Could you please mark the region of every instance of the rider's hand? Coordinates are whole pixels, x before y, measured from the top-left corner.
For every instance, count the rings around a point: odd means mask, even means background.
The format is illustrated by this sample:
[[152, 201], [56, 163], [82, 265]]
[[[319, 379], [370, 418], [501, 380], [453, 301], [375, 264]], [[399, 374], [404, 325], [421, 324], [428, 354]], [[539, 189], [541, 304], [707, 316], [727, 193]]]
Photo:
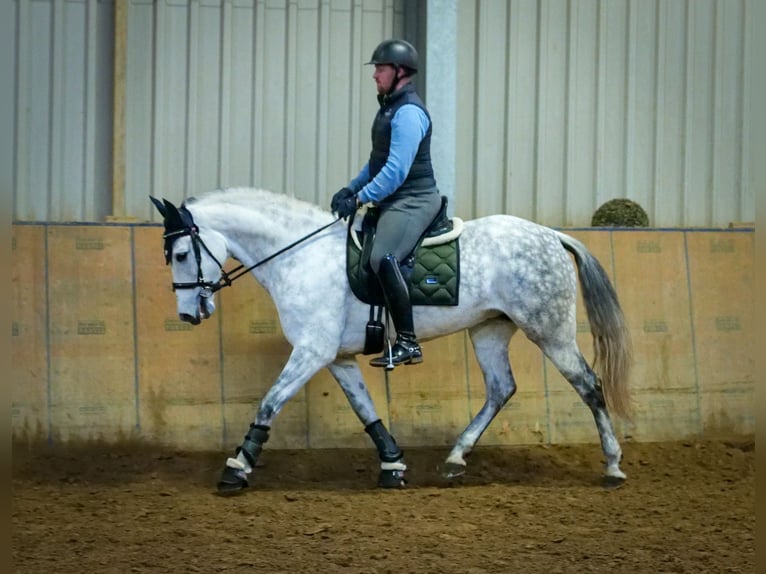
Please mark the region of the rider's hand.
[[331, 211], [336, 214], [341, 218], [346, 218], [356, 211], [357, 207], [357, 200], [356, 195], [350, 188], [345, 187], [334, 194], [331, 203]]

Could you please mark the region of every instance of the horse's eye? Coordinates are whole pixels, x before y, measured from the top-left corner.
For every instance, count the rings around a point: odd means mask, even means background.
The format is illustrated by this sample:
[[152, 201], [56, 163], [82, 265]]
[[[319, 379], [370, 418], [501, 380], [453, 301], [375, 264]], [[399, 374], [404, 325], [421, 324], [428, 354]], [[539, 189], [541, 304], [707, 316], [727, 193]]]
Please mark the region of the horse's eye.
[[180, 263], [186, 260], [188, 253], [184, 252], [182, 253], [177, 253], [175, 256], [175, 260]]

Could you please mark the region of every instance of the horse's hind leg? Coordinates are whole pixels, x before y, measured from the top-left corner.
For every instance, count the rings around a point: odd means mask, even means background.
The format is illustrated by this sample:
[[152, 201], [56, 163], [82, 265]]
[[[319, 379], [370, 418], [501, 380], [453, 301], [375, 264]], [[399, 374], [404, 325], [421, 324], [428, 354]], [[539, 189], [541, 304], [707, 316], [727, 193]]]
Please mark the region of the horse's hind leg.
[[504, 317], [490, 320], [470, 329], [469, 332], [477, 360], [484, 376], [486, 392], [485, 403], [457, 440], [446, 461], [445, 476], [451, 478], [464, 474], [466, 466], [465, 456], [470, 452], [493, 419], [515, 392], [516, 386], [509, 361], [508, 348], [510, 340], [517, 328], [511, 321]]
[[364, 382], [361, 371], [356, 360], [351, 358], [337, 360], [327, 367], [342, 389], [354, 411], [364, 426], [365, 430], [377, 448], [381, 467], [378, 480], [378, 486], [385, 488], [396, 488], [404, 486], [406, 482], [404, 475], [407, 468], [404, 462], [403, 453], [380, 419]]
[[620, 484], [627, 478], [619, 466], [622, 456], [621, 448], [613, 428], [612, 422], [607, 409], [602, 387], [594, 372], [585, 360], [575, 342], [571, 342], [564, 345], [544, 344], [540, 345], [544, 352], [573, 387], [584, 402], [591, 410], [594, 417], [600, 438], [601, 446], [606, 460], [605, 477], [605, 485], [610, 486], [616, 486]]

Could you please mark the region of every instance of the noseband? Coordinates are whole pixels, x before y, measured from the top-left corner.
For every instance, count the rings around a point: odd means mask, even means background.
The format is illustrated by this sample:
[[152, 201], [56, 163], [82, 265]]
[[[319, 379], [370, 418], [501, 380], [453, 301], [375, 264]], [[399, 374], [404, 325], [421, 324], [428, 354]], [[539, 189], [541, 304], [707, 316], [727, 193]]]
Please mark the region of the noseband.
[[[163, 238], [166, 243], [166, 262], [170, 263], [172, 243], [180, 237], [188, 235], [191, 239], [192, 247], [197, 265], [197, 282], [172, 282], [173, 291], [183, 289], [202, 288], [201, 296], [205, 297], [209, 297], [214, 293], [224, 287], [230, 285], [233, 280], [228, 273], [224, 270], [222, 265], [212, 253], [200, 236], [198, 227], [192, 223], [189, 227], [164, 233]], [[202, 273], [201, 260], [201, 251], [200, 247], [213, 259], [221, 271], [221, 277], [217, 282], [205, 281]], [[187, 211], [186, 213], [191, 221], [191, 214]], [[239, 266], [235, 271], [243, 266]]]

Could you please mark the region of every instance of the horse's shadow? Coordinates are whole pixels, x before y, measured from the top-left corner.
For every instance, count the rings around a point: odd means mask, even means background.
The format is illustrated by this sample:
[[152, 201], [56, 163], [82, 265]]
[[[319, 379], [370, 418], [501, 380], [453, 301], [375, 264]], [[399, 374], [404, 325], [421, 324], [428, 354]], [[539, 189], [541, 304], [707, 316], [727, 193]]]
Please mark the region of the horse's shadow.
[[[444, 488], [482, 486], [497, 484], [544, 487], [565, 487], [601, 484], [601, 469], [592, 463], [594, 450], [598, 453], [598, 445], [590, 447], [479, 447], [470, 455], [465, 475], [448, 479], [444, 474], [445, 462], [449, 450], [445, 448], [404, 448], [404, 458], [408, 468], [406, 474], [407, 488]], [[306, 451], [263, 451], [261, 464], [251, 476], [251, 487], [257, 490], [285, 489], [322, 490], [368, 490], [375, 487], [379, 470], [379, 463], [373, 451], [358, 449], [334, 449]], [[210, 480], [216, 480], [220, 469], [220, 465], [210, 469]]]
[[[218, 452], [188, 452], [137, 443], [115, 445], [93, 444], [74, 446], [42, 446], [14, 450], [12, 477], [17, 483], [121, 486], [148, 481], [172, 482], [176, 487], [214, 488], [224, 464], [225, 454]], [[600, 484], [601, 476], [600, 468], [595, 462], [598, 445], [556, 446], [479, 447], [470, 455], [465, 475], [455, 478], [447, 478], [443, 475], [448, 448], [402, 447], [405, 453], [407, 488], [483, 486], [497, 484], [543, 487], [568, 487]], [[380, 468], [375, 449], [341, 449], [273, 450], [265, 449], [250, 479], [250, 490], [298, 489], [303, 490], [351, 490], [366, 491], [375, 488]]]

